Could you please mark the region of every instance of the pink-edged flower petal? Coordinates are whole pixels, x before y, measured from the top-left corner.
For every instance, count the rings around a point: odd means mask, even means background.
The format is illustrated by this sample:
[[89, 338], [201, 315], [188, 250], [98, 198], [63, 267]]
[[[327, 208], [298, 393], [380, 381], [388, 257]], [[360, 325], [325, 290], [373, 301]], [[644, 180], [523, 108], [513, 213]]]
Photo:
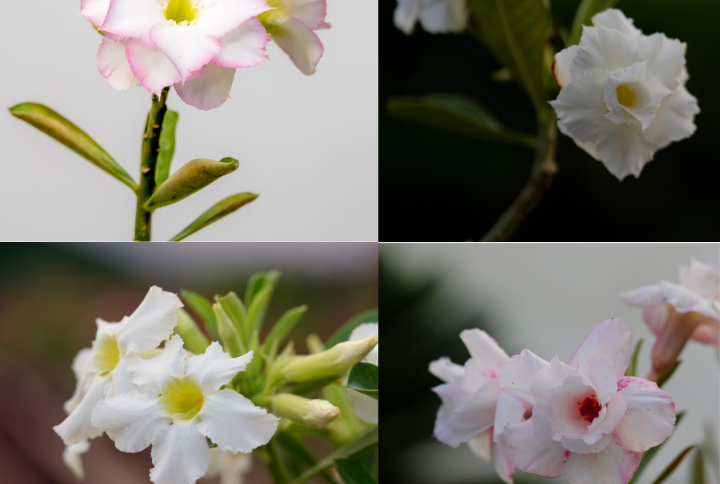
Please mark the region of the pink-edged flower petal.
[[187, 80], [193, 72], [199, 70], [208, 63], [220, 52], [221, 44], [219, 40], [208, 36], [194, 26], [188, 26], [172, 25], [166, 22], [161, 22], [153, 27], [150, 31], [150, 39], [170, 60], [181, 74], [181, 80]]
[[514, 461], [511, 454], [508, 446], [504, 440], [499, 441], [501, 442], [497, 442], [492, 445], [492, 463], [496, 472], [501, 479], [508, 484], [512, 484], [513, 482], [512, 477], [515, 467]]
[[503, 391], [515, 396], [531, 404], [535, 404], [536, 400], [532, 394], [531, 390], [534, 378], [539, 371], [550, 367], [550, 363], [539, 357], [527, 349], [523, 349], [519, 355], [513, 356], [507, 364], [501, 376], [501, 384]]
[[267, 11], [272, 9], [265, 0], [245, 0], [241, 1], [233, 0], [219, 0], [209, 1], [205, 0], [200, 2], [201, 9], [196, 22], [197, 29], [207, 35], [218, 39], [224, 35], [238, 27], [252, 17], [255, 17]]
[[132, 87], [137, 87], [141, 85], [139, 80], [135, 76], [132, 71], [125, 55], [126, 47], [125, 43], [117, 42], [105, 37], [99, 47], [97, 55], [97, 63], [98, 69], [101, 74], [115, 90], [126, 90]]
[[324, 49], [320, 40], [315, 33], [299, 20], [292, 18], [280, 25], [274, 25], [272, 31], [272, 37], [281, 49], [288, 54], [292, 61], [300, 71], [307, 75], [311, 75], [315, 72], [316, 66], [324, 53]]
[[500, 377], [509, 359], [504, 350], [498, 345], [496, 341], [485, 332], [478, 329], [469, 329], [461, 332], [460, 337], [467, 348], [473, 360], [481, 366], [486, 380]]
[[[551, 437], [556, 441], [558, 436], [570, 439], [580, 439], [587, 434], [587, 430], [590, 422], [583, 416], [582, 411], [583, 402], [591, 402], [599, 410], [599, 405], [597, 401], [594, 388], [588, 385], [582, 376], [568, 376], [561, 386], [552, 392], [552, 396], [547, 401], [547, 412], [553, 430]], [[540, 409], [541, 405], [540, 400], [534, 410], [534, 414]]]
[[627, 411], [627, 404], [624, 398], [620, 393], [616, 393], [603, 409], [602, 414], [587, 427], [588, 433], [583, 440], [590, 445], [601, 437], [597, 434], [609, 434], [613, 432]]
[[312, 30], [315, 30], [323, 28], [329, 28], [331, 25], [325, 22], [326, 14], [326, 0], [295, 0], [293, 12], [293, 17], [299, 20]]
[[665, 303], [662, 290], [660, 285], [654, 284], [640, 287], [636, 289], [622, 293], [620, 296], [626, 304], [634, 306], [643, 306], [660, 305]]
[[132, 39], [127, 43], [126, 53], [127, 59], [134, 74], [145, 88], [153, 94], [160, 95], [162, 89], [181, 81], [181, 75], [170, 60], [166, 57], [164, 53], [158, 49], [146, 46], [138, 40]]
[[567, 458], [570, 453], [560, 443], [552, 441], [548, 447], [541, 444], [535, 436], [533, 428], [534, 415], [530, 420], [517, 424], [509, 425], [505, 428], [503, 438], [507, 443], [507, 448], [513, 460], [515, 466], [522, 471], [546, 477], [558, 477], [565, 474]]
[[690, 289], [702, 296], [709, 299], [715, 299], [720, 298], [720, 274], [716, 268], [712, 265], [706, 265], [693, 258], [688, 266], [683, 265], [678, 267], [680, 274], [681, 285]]
[[595, 357], [601, 357], [606, 359], [612, 364], [615, 374], [619, 378], [623, 377], [630, 357], [633, 350], [632, 334], [626, 324], [620, 318], [612, 318], [595, 326], [591, 332], [575, 351], [570, 361], [571, 366], [582, 369], [587, 361]]
[[570, 366], [561, 361], [555, 356], [548, 367], [542, 369], [536, 374], [531, 386], [531, 391], [535, 400], [539, 400], [547, 393], [561, 386], [568, 377], [573, 376], [579, 376], [589, 383], [589, 380], [580, 373], [577, 369]]
[[120, 36], [137, 38], [145, 43], [149, 43], [149, 32], [152, 27], [160, 22], [167, 23], [162, 10], [162, 0], [111, 0], [109, 9], [103, 25], [103, 30], [108, 31]]
[[462, 377], [464, 373], [464, 367], [454, 363], [447, 357], [443, 357], [430, 363], [429, 368], [430, 373], [446, 383], [451, 383], [457, 379]]
[[596, 357], [588, 360], [585, 364], [582, 370], [584, 375], [588, 377], [595, 387], [597, 391], [597, 398], [600, 404], [604, 405], [612, 399], [617, 390], [617, 378], [614, 373], [612, 365], [607, 359], [600, 357]]
[[650, 306], [643, 307], [643, 319], [653, 334], [657, 336], [660, 335], [665, 325], [666, 320], [668, 316], [668, 311], [666, 305], [654, 305]]
[[235, 73], [235, 69], [223, 67], [213, 64], [208, 64], [200, 76], [193, 78], [182, 83], [177, 83], [173, 86], [180, 98], [186, 103], [202, 110], [208, 110], [216, 108], [222, 105], [229, 97]]
[[572, 453], [568, 460], [565, 476], [569, 484], [628, 484], [638, 467], [643, 454], [624, 449], [615, 442], [610, 442], [606, 449], [599, 453], [582, 454]]
[[498, 441], [502, 435], [506, 426], [510, 424], [516, 424], [522, 422], [524, 414], [527, 408], [526, 403], [521, 399], [505, 392], [501, 392], [498, 398], [497, 403], [493, 428], [494, 433], [493, 440]]
[[675, 413], [675, 406], [668, 394], [660, 389], [654, 382], [634, 377], [627, 377], [618, 381], [619, 392], [624, 398], [627, 404], [627, 409], [624, 416], [614, 431], [614, 435], [618, 443], [626, 449], [642, 453], [650, 448], [658, 445], [670, 436], [673, 431], [676, 418]]
[[468, 446], [475, 455], [486, 461], [491, 461], [492, 453], [491, 449], [493, 445], [493, 433], [492, 428], [481, 433], [474, 438], [468, 441]]
[[665, 302], [670, 304], [680, 313], [696, 312], [708, 318], [715, 320], [720, 320], [720, 313], [713, 301], [704, 298], [692, 290], [679, 285], [663, 281], [660, 285]]
[[268, 34], [260, 21], [256, 18], [251, 18], [235, 29], [221, 38], [221, 50], [212, 61], [213, 63], [224, 67], [235, 68], [246, 68], [256, 66], [268, 59], [266, 52], [266, 46], [268, 39]]
[[475, 394], [458, 405], [454, 398], [453, 392], [443, 393], [442, 389], [449, 385], [441, 385], [433, 389], [443, 400], [443, 404], [438, 411], [434, 429], [434, 434], [437, 439], [453, 447], [457, 447], [462, 443], [467, 442], [488, 429], [493, 425], [497, 400], [500, 392], [500, 387], [498, 378], [487, 382], [480, 387]]
[[708, 344], [720, 347], [720, 322], [712, 321], [708, 323], [699, 325], [693, 332], [691, 336], [691, 339], [704, 344]]
[[105, 20], [110, 4], [110, 0], [81, 0], [81, 15], [88, 21], [93, 23], [97, 28], [101, 28]]

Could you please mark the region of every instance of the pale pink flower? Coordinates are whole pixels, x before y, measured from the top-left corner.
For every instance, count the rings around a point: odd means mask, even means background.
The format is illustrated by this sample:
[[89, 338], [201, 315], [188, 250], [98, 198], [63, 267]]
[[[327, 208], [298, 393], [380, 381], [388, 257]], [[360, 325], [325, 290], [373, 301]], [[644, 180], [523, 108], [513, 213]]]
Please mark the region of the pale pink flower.
[[475, 454], [492, 463], [496, 471], [503, 481], [512, 483], [511, 476], [515, 467], [503, 436], [503, 428], [509, 423], [520, 423], [523, 419], [523, 415], [529, 406], [520, 399], [500, 391], [500, 377], [509, 359], [507, 355], [487, 333], [478, 329], [464, 330], [460, 336], [472, 357], [462, 366], [452, 363], [449, 358], [441, 358], [430, 363], [429, 372], [446, 382], [433, 388], [443, 402], [437, 414], [434, 432], [436, 438], [442, 442], [454, 447], [466, 442]]
[[628, 305], [643, 306], [643, 318], [650, 329], [657, 337], [652, 354], [654, 374], [673, 365], [682, 350], [689, 339], [720, 347], [720, 276], [716, 268], [711, 265], [704, 265], [693, 258], [688, 266], [678, 266], [680, 274], [680, 284], [663, 281], [659, 284], [644, 286], [620, 295]]
[[567, 365], [555, 357], [549, 363], [526, 349], [509, 361], [501, 377], [502, 390], [533, 406], [532, 417], [523, 422], [507, 424], [503, 433], [515, 466], [522, 471], [548, 477], [565, 476], [570, 484], [601, 482], [608, 484], [627, 484], [637, 469], [644, 451], [663, 442], [674, 430], [675, 408], [670, 396], [650, 381], [624, 375], [633, 348], [631, 332], [622, 320], [614, 318], [597, 325], [577, 349]]

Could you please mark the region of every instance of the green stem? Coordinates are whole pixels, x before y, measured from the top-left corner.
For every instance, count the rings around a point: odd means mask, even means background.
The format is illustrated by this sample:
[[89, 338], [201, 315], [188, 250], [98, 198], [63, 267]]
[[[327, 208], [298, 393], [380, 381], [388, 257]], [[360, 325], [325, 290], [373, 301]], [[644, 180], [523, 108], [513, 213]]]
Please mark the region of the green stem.
[[291, 482], [284, 464], [281, 459], [277, 447], [277, 442], [274, 436], [266, 446], [268, 455], [268, 459], [266, 462], [270, 471], [274, 484], [288, 484]]
[[164, 116], [167, 109], [166, 102], [169, 88], [164, 88], [159, 98], [153, 94], [151, 111], [148, 116], [143, 137], [140, 182], [137, 192], [137, 202], [135, 226], [135, 241], [151, 241], [151, 221], [152, 213], [143, 207], [152, 195], [155, 188], [155, 171], [159, 150], [159, 140]]

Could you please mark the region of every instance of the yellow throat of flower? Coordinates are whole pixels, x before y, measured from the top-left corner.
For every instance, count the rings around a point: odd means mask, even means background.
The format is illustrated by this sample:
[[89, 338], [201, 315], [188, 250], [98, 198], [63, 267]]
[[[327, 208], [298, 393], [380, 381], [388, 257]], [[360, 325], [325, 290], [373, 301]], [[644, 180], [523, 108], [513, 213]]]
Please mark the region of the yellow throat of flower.
[[159, 401], [162, 407], [169, 416], [174, 420], [190, 420], [196, 416], [202, 408], [204, 401], [204, 396], [199, 386], [186, 376], [181, 378], [177, 378], [173, 377], [162, 389]]
[[616, 92], [618, 103], [626, 107], [632, 107], [635, 102], [637, 97], [634, 91], [626, 85], [622, 84], [617, 86]]
[[169, 0], [164, 5], [164, 12], [165, 18], [173, 23], [184, 26], [188, 25], [196, 20], [200, 9], [196, 4], [195, 0]]
[[120, 358], [120, 354], [115, 336], [107, 336], [100, 339], [96, 347], [96, 351], [92, 358], [91, 363], [96, 373], [104, 376], [114, 369], [117, 365]]
[[263, 13], [258, 18], [264, 25], [269, 24], [279, 24], [288, 21], [293, 15], [293, 0], [267, 0], [268, 5], [274, 9]]

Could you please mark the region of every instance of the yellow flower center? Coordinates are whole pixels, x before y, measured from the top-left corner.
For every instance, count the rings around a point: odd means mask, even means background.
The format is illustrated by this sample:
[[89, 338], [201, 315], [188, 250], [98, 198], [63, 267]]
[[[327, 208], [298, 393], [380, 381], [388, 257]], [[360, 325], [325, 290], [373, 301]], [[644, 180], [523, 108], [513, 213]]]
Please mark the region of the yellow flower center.
[[637, 97], [631, 88], [626, 85], [617, 85], [616, 92], [618, 103], [626, 107], [632, 107], [635, 102]]
[[105, 375], [114, 369], [117, 365], [120, 358], [120, 354], [115, 336], [107, 336], [100, 339], [97, 345], [95, 354], [93, 355], [92, 362], [95, 372], [101, 375]]
[[293, 17], [293, 0], [267, 0], [268, 5], [274, 8], [258, 16], [258, 18], [267, 28], [267, 24], [276, 24], [283, 23]]
[[194, 0], [170, 0], [164, 4], [164, 14], [166, 19], [180, 25], [187, 25], [195, 20], [200, 9], [196, 4]]
[[181, 378], [177, 378], [173, 377], [162, 389], [159, 401], [162, 407], [173, 420], [189, 420], [193, 418], [198, 414], [202, 407], [204, 402], [204, 397], [200, 387], [186, 376]]

